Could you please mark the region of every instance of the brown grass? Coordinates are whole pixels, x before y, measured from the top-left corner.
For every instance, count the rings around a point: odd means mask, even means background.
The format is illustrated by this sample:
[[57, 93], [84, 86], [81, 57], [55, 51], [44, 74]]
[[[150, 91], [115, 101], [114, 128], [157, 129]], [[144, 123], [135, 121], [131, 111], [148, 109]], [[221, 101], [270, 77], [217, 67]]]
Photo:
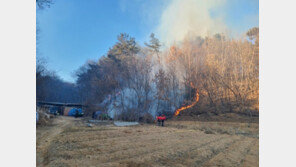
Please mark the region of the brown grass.
[[[47, 155], [47, 163], [44, 165], [53, 166], [128, 166], [132, 167], [141, 166], [234, 166], [258, 166], [259, 157], [258, 138], [258, 124], [238, 123], [178, 121], [166, 121], [165, 127], [161, 127], [153, 125], [143, 125], [128, 127], [117, 127], [110, 125], [98, 125], [91, 127], [87, 127], [81, 120], [80, 123], [73, 124], [64, 128], [64, 130], [54, 138], [48, 147]], [[43, 162], [37, 163], [37, 166], [44, 166]], [[37, 157], [38, 155], [38, 143], [37, 145]], [[37, 133], [37, 143], [39, 138]]]
[[190, 129], [203, 131], [204, 132], [208, 134], [221, 134], [236, 135], [240, 135], [245, 136], [258, 138], [259, 132], [259, 124], [257, 123], [244, 123], [224, 122], [208, 122], [188, 121], [169, 121], [171, 122], [167, 122], [167, 126], [172, 127], [186, 129], [190, 130]]

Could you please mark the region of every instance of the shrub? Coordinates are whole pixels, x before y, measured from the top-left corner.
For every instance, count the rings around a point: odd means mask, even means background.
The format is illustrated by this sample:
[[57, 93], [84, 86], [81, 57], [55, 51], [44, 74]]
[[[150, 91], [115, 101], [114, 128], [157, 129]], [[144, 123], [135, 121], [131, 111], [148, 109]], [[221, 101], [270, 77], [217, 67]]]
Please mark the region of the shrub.
[[49, 112], [48, 109], [42, 108], [37, 108], [37, 111], [39, 115], [39, 119], [37, 123], [37, 125], [41, 126], [45, 126], [51, 124], [50, 115], [46, 112]]
[[145, 113], [142, 117], [139, 118], [139, 121], [145, 123], [153, 123], [154, 121], [154, 120], [153, 116], [149, 113]]

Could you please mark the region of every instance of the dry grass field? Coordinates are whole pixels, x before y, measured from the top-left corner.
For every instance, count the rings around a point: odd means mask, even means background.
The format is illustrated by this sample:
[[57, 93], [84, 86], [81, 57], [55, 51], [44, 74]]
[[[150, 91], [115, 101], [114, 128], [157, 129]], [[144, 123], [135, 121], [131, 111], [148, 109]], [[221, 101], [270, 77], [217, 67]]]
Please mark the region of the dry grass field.
[[258, 123], [234, 123], [212, 122], [176, 121], [169, 121], [165, 122], [165, 127], [161, 127], [147, 124], [127, 127], [116, 127], [111, 122], [88, 127], [83, 120], [67, 117], [59, 117], [54, 120], [52, 125], [43, 127], [37, 127], [37, 166], [54, 166], [58, 167], [75, 166], [153, 166], [227, 166], [235, 166], [248, 167], [259, 166], [259, 141], [258, 134], [259, 130]]

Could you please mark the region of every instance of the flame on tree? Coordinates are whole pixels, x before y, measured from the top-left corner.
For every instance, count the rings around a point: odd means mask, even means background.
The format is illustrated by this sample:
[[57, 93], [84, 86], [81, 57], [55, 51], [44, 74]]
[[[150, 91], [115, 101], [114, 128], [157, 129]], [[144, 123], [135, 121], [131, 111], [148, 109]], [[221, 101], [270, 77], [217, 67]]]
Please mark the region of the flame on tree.
[[[195, 100], [192, 104], [186, 106], [180, 107], [182, 108], [177, 109], [174, 115], [176, 116], [180, 114], [180, 112], [186, 109], [193, 107], [199, 100], [199, 96], [198, 89], [196, 89]], [[191, 81], [190, 85], [193, 89], [194, 87], [193, 85]]]

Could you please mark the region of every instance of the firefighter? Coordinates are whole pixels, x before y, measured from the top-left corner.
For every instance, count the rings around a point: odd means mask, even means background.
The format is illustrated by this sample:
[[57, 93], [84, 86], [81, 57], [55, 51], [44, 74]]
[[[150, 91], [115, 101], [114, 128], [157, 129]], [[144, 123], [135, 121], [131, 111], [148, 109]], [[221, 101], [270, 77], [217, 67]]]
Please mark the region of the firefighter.
[[159, 127], [160, 125], [161, 120], [158, 118], [161, 116], [156, 116], [156, 119], [157, 121]]
[[164, 114], [162, 114], [162, 120], [161, 118], [162, 126], [164, 126], [164, 121], [166, 118]]
[[163, 125], [164, 127], [164, 121], [166, 118], [164, 114], [160, 115], [162, 116], [157, 116], [158, 125], [160, 126], [160, 122], [162, 127]]

